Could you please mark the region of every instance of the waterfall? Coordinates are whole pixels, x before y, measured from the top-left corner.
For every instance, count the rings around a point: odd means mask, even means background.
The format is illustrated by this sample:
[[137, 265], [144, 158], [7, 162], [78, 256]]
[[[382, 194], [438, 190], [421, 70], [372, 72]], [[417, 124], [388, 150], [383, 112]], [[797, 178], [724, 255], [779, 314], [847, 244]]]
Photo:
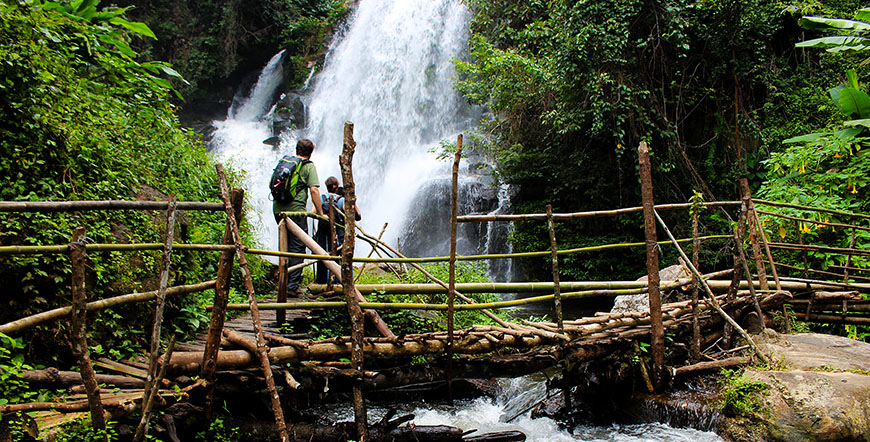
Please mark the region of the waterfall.
[[[268, 111], [280, 73], [280, 53], [265, 67], [252, 93], [231, 108], [226, 121], [216, 122], [212, 148], [218, 157], [246, 171], [252, 205], [260, 210], [262, 245], [273, 248], [277, 235], [265, 186], [275, 162], [284, 154], [294, 154], [296, 140], [309, 137], [316, 145], [312, 158], [322, 184], [329, 175], [341, 178], [338, 157], [342, 148], [344, 122], [353, 122], [357, 146], [352, 164], [363, 228], [376, 235], [385, 223], [389, 224], [383, 238], [394, 245], [400, 236], [404, 253], [415, 255], [446, 254], [449, 237], [450, 185], [451, 163], [436, 158], [442, 142], [455, 143], [457, 135], [475, 127], [482, 110], [468, 105], [453, 88], [454, 74], [452, 59], [467, 56], [467, 34], [470, 12], [460, 0], [368, 0], [359, 2], [343, 31], [329, 50], [322, 71], [314, 75], [302, 96], [306, 111], [306, 126], [277, 134], [282, 141], [277, 151], [261, 142], [272, 135]], [[498, 211], [501, 192], [489, 180], [469, 171], [469, 161], [463, 160], [460, 196], [463, 200], [460, 213]], [[485, 226], [462, 226], [459, 244], [460, 253], [475, 253], [495, 241], [486, 241], [494, 234]], [[472, 200], [482, 195], [492, 198], [483, 205]]]

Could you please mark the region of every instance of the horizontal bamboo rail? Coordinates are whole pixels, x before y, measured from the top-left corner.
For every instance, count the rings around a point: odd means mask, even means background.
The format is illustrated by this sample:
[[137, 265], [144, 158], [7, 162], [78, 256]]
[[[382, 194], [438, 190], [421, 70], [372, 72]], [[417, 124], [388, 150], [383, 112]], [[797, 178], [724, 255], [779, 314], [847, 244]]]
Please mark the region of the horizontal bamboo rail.
[[[61, 212], [95, 210], [167, 210], [169, 201], [134, 201], [112, 200], [84, 200], [82, 201], [0, 201], [0, 212]], [[216, 202], [177, 202], [176, 206], [178, 210], [224, 211], [223, 204]]]
[[752, 202], [759, 205], [764, 205], [776, 207], [782, 207], [819, 212], [851, 217], [866, 219], [870, 219], [870, 215], [827, 209], [819, 208], [815, 207], [798, 205], [794, 204], [777, 202], [753, 198]]
[[[554, 301], [554, 294], [540, 296], [487, 303], [463, 304], [457, 304], [453, 306], [454, 310], [461, 311], [508, 308], [538, 303]], [[360, 307], [365, 309], [382, 310], [425, 310], [448, 311], [449, 304], [407, 303], [359, 302]], [[297, 310], [303, 310], [319, 308], [337, 308], [347, 306], [345, 301], [322, 301], [320, 302], [266, 303], [257, 304], [261, 310], [276, 310], [280, 309]], [[628, 295], [646, 293], [646, 287], [636, 289], [610, 290], [591, 290], [561, 293], [562, 298], [571, 299], [592, 297]], [[245, 304], [227, 304], [227, 310], [248, 310], [249, 306]], [[211, 310], [211, 306], [206, 306], [207, 310]]]
[[865, 231], [870, 231], [870, 227], [865, 227], [849, 224], [836, 223], [814, 220], [769, 212], [763, 211], [757, 211], [758, 214], [802, 222], [811, 224], [820, 225], [831, 227], [837, 227], [847, 229], [855, 229]]
[[[844, 274], [840, 273], [818, 270], [810, 268], [806, 268], [794, 266], [789, 265], [780, 263], [776, 263], [776, 266], [780, 268], [785, 268], [799, 271], [803, 272], [805, 271], [822, 275], [837, 277], [840, 279], [844, 278]], [[848, 275], [849, 279], [864, 281], [870, 281], [870, 278], [852, 275]], [[762, 261], [767, 264], [770, 264], [770, 262], [766, 260]]]
[[[58, 245], [26, 246], [0, 246], [0, 255], [31, 254], [59, 254], [68, 252], [69, 245]], [[159, 243], [115, 244], [93, 244], [86, 244], [86, 251], [135, 251], [162, 250], [165, 244]], [[341, 257], [335, 256], [285, 252], [248, 248], [243, 246], [242, 248], [245, 253], [257, 255], [323, 260], [339, 261]], [[420, 258], [354, 258], [353, 262], [376, 263], [429, 263], [449, 261], [450, 256], [437, 256]], [[550, 250], [540, 252], [523, 252], [515, 253], [457, 256], [456, 260], [469, 261], [488, 259], [501, 259], [550, 256]], [[644, 246], [646, 243], [620, 243], [561, 250], [556, 253], [560, 255], [565, 255], [578, 253]], [[174, 244], [173, 248], [177, 250], [189, 250], [212, 251], [234, 250], [234, 246], [222, 244]], [[698, 238], [702, 240], [731, 239], [729, 235], [713, 235]], [[691, 238], [677, 240], [681, 242], [691, 242]], [[662, 245], [671, 244], [663, 241]]]
[[[458, 222], [512, 221], [531, 220], [547, 220], [547, 213], [542, 214], [528, 214], [498, 215], [494, 214], [480, 215], [466, 215], [457, 217]], [[618, 215], [642, 212], [643, 207], [632, 207], [612, 210], [578, 212], [570, 213], [553, 213], [551, 217], [555, 220], [567, 220], [601, 216], [614, 216]], [[653, 206], [657, 210], [669, 210], [688, 209], [696, 203], [677, 203], [675, 204], [662, 204]], [[717, 202], [704, 202], [699, 205], [707, 207], [732, 206], [738, 206], [742, 203], [739, 201], [721, 201]]]
[[[516, 293], [553, 292], [553, 282], [533, 282], [531, 283], [462, 283], [456, 284], [456, 289], [464, 293]], [[446, 289], [436, 284], [359, 284], [355, 286], [362, 294], [369, 294], [375, 292], [386, 294], [447, 294]], [[640, 288], [646, 285], [646, 281], [576, 281], [574, 282], [560, 282], [560, 288], [567, 291], [590, 290], [614, 290]], [[782, 285], [783, 290], [795, 291], [812, 290], [824, 290], [833, 287], [842, 287], [847, 285], [837, 283], [813, 280], [797, 280], [793, 278], [783, 278]], [[711, 289], [717, 292], [727, 291], [732, 281], [720, 280], [708, 280]], [[870, 284], [862, 283], [849, 283], [848, 288], [870, 292]], [[325, 285], [311, 284], [308, 289], [313, 293], [321, 293], [325, 291]], [[745, 290], [749, 287], [748, 283], [744, 280], [739, 283], [738, 289]], [[760, 283], [755, 279], [752, 286], [760, 289]], [[692, 279], [679, 279], [680, 282], [690, 283]], [[341, 293], [341, 287], [334, 287], [335, 293]]]
[[803, 321], [821, 323], [841, 324], [864, 325], [870, 325], [870, 315], [851, 315], [829, 314], [823, 314], [811, 313], [810, 318], [807, 319], [805, 312], [795, 312], [796, 318]]
[[860, 256], [870, 256], [870, 250], [855, 249], [849, 248], [841, 248], [812, 245], [805, 245], [785, 243], [776, 243], [772, 242], [768, 244], [772, 248], [787, 250], [800, 250], [815, 251], [845, 255]]
[[[72, 309], [70, 306], [66, 306], [46, 311], [0, 325], [0, 333], [9, 334], [18, 332], [22, 330], [53, 319], [59, 318], [70, 314]], [[158, 290], [146, 292], [129, 294], [93, 301], [86, 304], [87, 311], [93, 311], [100, 310], [123, 304], [137, 302], [147, 301], [156, 298]], [[212, 280], [195, 284], [171, 287], [166, 289], [166, 295], [175, 295], [199, 292], [214, 288], [216, 281]]]
[[866, 268], [861, 268], [850, 266], [844, 266], [840, 265], [830, 264], [829, 267], [834, 268], [841, 268], [845, 270], [855, 271], [866, 272], [870, 272], [870, 269]]

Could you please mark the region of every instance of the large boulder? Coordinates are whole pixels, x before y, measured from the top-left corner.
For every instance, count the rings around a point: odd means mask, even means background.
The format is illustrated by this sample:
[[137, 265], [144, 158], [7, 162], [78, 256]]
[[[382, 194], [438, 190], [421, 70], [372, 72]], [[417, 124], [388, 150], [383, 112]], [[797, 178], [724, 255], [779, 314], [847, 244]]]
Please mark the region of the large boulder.
[[747, 369], [745, 375], [750, 381], [764, 383], [768, 388], [761, 394], [759, 411], [751, 416], [729, 418], [720, 428], [719, 434], [727, 440], [739, 441], [764, 439], [771, 441], [870, 441], [870, 348], [869, 344], [843, 337], [819, 334], [779, 335], [769, 329], [757, 339], [760, 349], [771, 358], [776, 369], [766, 370]]
[[[649, 311], [649, 301], [647, 293], [633, 295], [620, 295], [615, 298], [611, 313], [642, 312]], [[685, 278], [691, 278], [692, 276], [689, 270], [683, 265], [681, 259], [681, 263], [669, 266], [664, 268], [659, 271], [659, 277], [661, 282], [669, 282]], [[662, 293], [662, 303], [676, 302], [685, 300], [685, 296], [681, 290], [672, 290]], [[636, 280], [639, 281], [648, 281], [648, 276], [646, 275]]]

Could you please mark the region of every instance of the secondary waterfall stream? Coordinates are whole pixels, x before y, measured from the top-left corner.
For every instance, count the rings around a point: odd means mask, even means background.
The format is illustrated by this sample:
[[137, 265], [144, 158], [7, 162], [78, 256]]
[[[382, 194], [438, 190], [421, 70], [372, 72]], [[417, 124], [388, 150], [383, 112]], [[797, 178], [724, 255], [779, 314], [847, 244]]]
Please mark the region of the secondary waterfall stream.
[[[278, 241], [266, 184], [273, 168], [280, 156], [294, 153], [296, 139], [311, 138], [317, 146], [313, 156], [321, 182], [330, 176], [341, 177], [338, 162], [345, 120], [354, 122], [357, 147], [352, 166], [365, 230], [376, 235], [385, 222], [390, 224], [383, 238], [392, 243], [400, 236], [404, 253], [417, 256], [443, 254], [448, 251], [451, 164], [436, 158], [442, 142], [454, 143], [459, 134], [474, 128], [482, 110], [470, 107], [454, 90], [452, 59], [466, 56], [467, 30], [470, 13], [460, 0], [360, 0], [345, 28], [332, 44], [322, 70], [311, 78], [299, 95], [306, 108], [306, 125], [273, 134], [273, 117], [282, 79], [283, 51], [275, 55], [263, 69], [255, 85], [239, 93], [225, 120], [212, 122], [216, 129], [209, 147], [216, 157], [245, 172], [248, 202], [259, 211], [257, 219], [252, 212], [248, 219], [259, 220], [261, 245], [273, 249]], [[510, 424], [498, 422], [510, 400], [537, 383], [526, 378], [505, 382], [500, 397], [460, 403], [456, 407], [408, 405], [420, 424], [448, 424], [485, 431], [520, 429], [533, 441], [616, 440], [622, 441], [659, 440], [720, 441], [714, 434], [692, 430], [678, 430], [659, 424], [626, 427], [561, 429], [550, 419], [531, 419], [526, 413]], [[495, 185], [489, 175], [472, 172], [489, 167], [479, 160], [465, 160], [461, 171], [460, 212], [509, 212], [509, 188]], [[506, 249], [509, 225], [462, 226], [459, 246], [460, 254]], [[490, 263], [489, 272], [496, 279], [505, 281], [510, 273], [508, 260]], [[278, 150], [262, 142], [273, 135], [282, 140]]]

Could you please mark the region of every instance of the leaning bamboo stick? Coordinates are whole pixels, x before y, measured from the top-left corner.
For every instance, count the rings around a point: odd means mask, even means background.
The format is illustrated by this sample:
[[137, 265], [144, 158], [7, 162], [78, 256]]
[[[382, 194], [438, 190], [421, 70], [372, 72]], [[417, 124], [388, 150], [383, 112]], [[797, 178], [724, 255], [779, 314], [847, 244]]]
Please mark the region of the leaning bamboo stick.
[[791, 208], [811, 211], [827, 213], [857, 218], [870, 219], [870, 215], [841, 211], [830, 209], [825, 209], [816, 207], [771, 201], [753, 198], [752, 201], [759, 204], [770, 206]]
[[[256, 296], [246, 258], [241, 246], [241, 239], [234, 217], [234, 211], [230, 202], [230, 198], [222, 165], [218, 164], [216, 167], [226, 214], [233, 234], [233, 243], [236, 248], [236, 256], [244, 278], [244, 283], [251, 308], [252, 321], [257, 339], [258, 355], [264, 375], [271, 403], [273, 413], [275, 417], [278, 433], [282, 442], [289, 442], [289, 437], [284, 419], [283, 411], [274, 381], [266, 345], [263, 336], [263, 330], [259, 315]], [[167, 365], [171, 361], [165, 361]]]
[[[157, 360], [161, 337], [163, 315], [165, 304], [166, 289], [168, 285], [172, 248], [174, 240], [174, 234], [176, 210], [175, 198], [171, 196], [167, 211], [167, 219], [166, 238], [163, 252], [158, 291], [156, 298], [154, 319], [152, 327], [148, 367], [145, 388], [143, 394], [143, 411], [133, 439], [134, 442], [141, 442], [147, 433], [150, 422], [150, 408], [153, 395], [160, 388], [156, 377], [158, 373]], [[174, 345], [174, 338], [171, 344]]]
[[[547, 219], [546, 214], [528, 214], [494, 215], [467, 215], [458, 217], [458, 222], [477, 222], [500, 221], [541, 220], [543, 221]], [[565, 220], [604, 216], [611, 216], [642, 212], [643, 207], [632, 207], [612, 210], [579, 212], [573, 213], [553, 213], [553, 220]], [[678, 203], [676, 204], [660, 204], [654, 206], [656, 210], [676, 210], [690, 208], [695, 203]], [[741, 201], [720, 201], [718, 202], [706, 202], [701, 204], [707, 207], [715, 207], [739, 205]]]
[[[730, 317], [722, 308], [716, 300], [715, 296], [706, 282], [702, 280], [702, 284], [708, 295], [708, 300], [711, 304], [727, 322], [731, 323], [732, 327], [744, 338], [753, 349], [759, 358], [766, 363], [767, 358], [760, 350], [752, 339], [745, 330]], [[701, 275], [695, 267], [694, 267], [679, 245], [675, 244], [678, 251], [689, 266], [694, 275]], [[654, 211], [656, 218], [665, 231], [668, 237], [674, 242], [677, 242], [664, 222]]]
[[[135, 201], [113, 200], [84, 200], [80, 201], [0, 201], [0, 212], [54, 212], [100, 210], [166, 210], [168, 206], [168, 201]], [[195, 210], [218, 211], [223, 210], [222, 203], [200, 202], [177, 202], [177, 210]]]
[[[47, 321], [56, 319], [70, 314], [72, 310], [72, 306], [66, 306], [39, 313], [23, 318], [0, 325], [0, 333], [9, 335], [34, 326]], [[119, 305], [130, 303], [147, 301], [153, 299], [157, 296], [158, 290], [140, 293], [135, 293], [89, 302], [85, 305], [88, 311], [95, 311], [104, 309]], [[196, 284], [171, 287], [166, 290], [166, 295], [174, 295], [192, 293], [203, 291], [214, 287], [216, 281], [212, 280]]]

